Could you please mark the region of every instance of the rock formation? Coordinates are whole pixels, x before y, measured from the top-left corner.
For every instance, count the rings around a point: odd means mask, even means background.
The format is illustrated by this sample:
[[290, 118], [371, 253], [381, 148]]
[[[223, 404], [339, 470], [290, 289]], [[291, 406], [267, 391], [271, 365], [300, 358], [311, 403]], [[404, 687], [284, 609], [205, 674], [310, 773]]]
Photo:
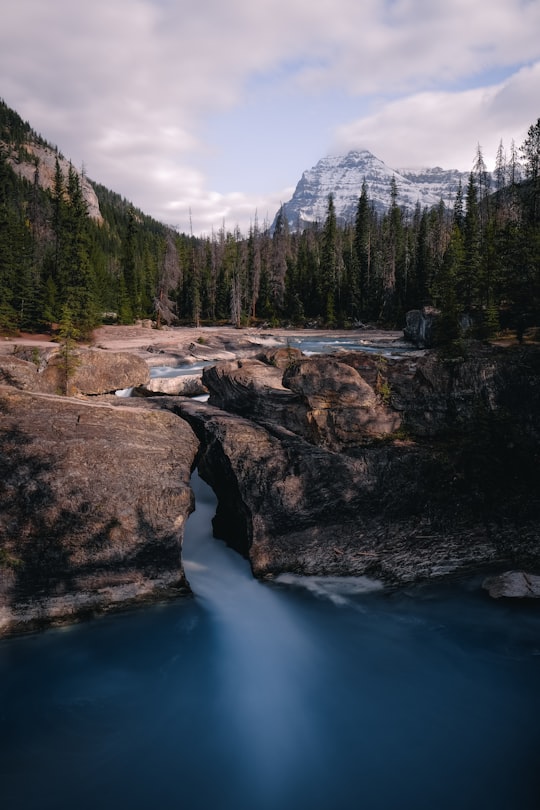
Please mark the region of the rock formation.
[[434, 344], [436, 324], [441, 312], [431, 307], [425, 307], [422, 309], [409, 311], [406, 315], [406, 324], [404, 330], [404, 337], [419, 348], [432, 348]]
[[486, 589], [493, 598], [540, 598], [540, 576], [534, 575], [521, 571], [507, 571], [502, 574], [488, 578], [484, 581], [482, 586]]
[[189, 479], [198, 441], [187, 424], [170, 413], [108, 405], [103, 402], [27, 393], [4, 385], [0, 391], [0, 634], [22, 631], [85, 614], [148, 600], [171, 597], [189, 591], [183, 572], [180, 553], [185, 520], [193, 507]]
[[414, 360], [387, 360], [360, 353], [292, 360], [283, 371], [260, 360], [218, 364], [202, 375], [210, 391], [210, 405], [183, 402], [169, 406], [189, 420], [204, 446], [199, 469], [219, 495], [216, 532], [249, 557], [255, 574], [262, 576], [288, 571], [306, 574], [372, 574], [391, 582], [405, 582], [520, 559], [530, 565], [540, 566], [540, 497], [535, 484], [540, 442], [540, 351], [510, 352], [470, 344], [468, 357], [448, 362], [433, 354]]
[[287, 572], [309, 575], [371, 575], [389, 582], [407, 582], [465, 570], [483, 563], [497, 561], [520, 548], [534, 549], [538, 535], [513, 530], [506, 533], [506, 545], [482, 521], [469, 523], [445, 491], [447, 484], [436, 460], [426, 448], [400, 443], [364, 448], [352, 455], [332, 452], [309, 443], [289, 431], [274, 425], [264, 426], [196, 401], [173, 405], [192, 425], [205, 447], [198, 469], [217, 493], [219, 504], [214, 524], [215, 533], [249, 558], [254, 574], [261, 577]]
[[111, 352], [95, 349], [77, 349], [70, 351], [68, 357], [64, 356], [60, 348], [44, 351], [20, 348], [15, 355], [0, 355], [0, 383], [14, 386], [23, 390], [55, 394], [68, 393], [72, 395], [93, 395], [111, 393], [118, 389], [129, 388], [146, 384], [150, 378], [148, 366], [141, 358], [126, 352]]
[[[16, 174], [31, 183], [37, 182], [39, 186], [47, 190], [52, 191], [54, 187], [56, 164], [57, 159], [64, 178], [68, 177], [69, 172], [72, 167], [71, 163], [49, 147], [30, 140], [25, 145], [26, 159], [20, 159], [20, 154], [15, 151], [8, 153], [8, 162], [12, 167]], [[101, 224], [103, 220], [97, 196], [92, 184], [83, 172], [77, 172], [89, 217]]]
[[136, 386], [133, 393], [136, 396], [152, 396], [156, 394], [160, 394], [172, 396], [199, 396], [207, 393], [207, 389], [202, 382], [200, 371], [198, 374], [184, 374], [172, 377], [157, 377], [149, 380], [146, 384]]
[[[214, 532], [249, 558], [255, 575], [268, 578], [284, 572], [311, 575], [370, 575], [389, 583], [402, 583], [485, 567], [501, 570], [519, 567], [532, 573], [540, 567], [540, 495], [536, 481], [540, 450], [540, 349], [532, 347], [501, 349], [470, 343], [464, 357], [446, 360], [435, 353], [397, 359], [357, 351], [306, 358], [296, 349], [267, 347], [254, 358], [252, 343], [240, 349], [252, 356], [220, 361], [201, 374], [211, 397], [209, 404], [165, 394], [129, 400], [88, 400], [87, 395], [148, 383], [148, 365], [138, 357], [101, 351], [82, 352], [71, 381], [78, 399], [35, 393], [57, 387], [58, 355], [1, 357], [0, 386], [0, 626], [6, 633], [97, 610], [187, 591], [179, 554], [184, 521], [192, 506], [188, 478], [197, 452], [200, 472], [219, 496]], [[221, 342], [212, 352], [228, 351]]]
[[310, 442], [336, 451], [351, 445], [358, 445], [368, 438], [378, 437], [395, 431], [400, 425], [400, 414], [387, 408], [372, 386], [364, 380], [354, 367], [340, 358], [322, 356], [310, 359], [302, 358], [299, 351], [283, 350], [291, 355], [285, 365], [282, 354], [277, 366], [274, 353], [260, 355], [262, 360], [248, 360], [217, 364], [203, 372], [203, 381], [210, 393], [210, 403], [223, 409], [261, 421], [270, 421], [297, 433]]

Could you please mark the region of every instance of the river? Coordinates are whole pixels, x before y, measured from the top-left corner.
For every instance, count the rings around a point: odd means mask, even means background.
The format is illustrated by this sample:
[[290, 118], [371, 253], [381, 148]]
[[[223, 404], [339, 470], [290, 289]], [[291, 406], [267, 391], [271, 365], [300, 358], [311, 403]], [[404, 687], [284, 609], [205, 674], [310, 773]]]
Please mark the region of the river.
[[0, 807], [4, 810], [166, 810], [390, 810], [514, 810], [538, 810], [540, 793], [540, 613], [536, 605], [492, 602], [475, 579], [388, 592], [365, 580], [293, 579], [266, 585], [252, 579], [248, 563], [211, 535], [210, 521], [216, 507], [213, 492], [194, 474], [198, 508], [188, 521], [184, 551], [186, 571], [196, 597], [0, 642]]

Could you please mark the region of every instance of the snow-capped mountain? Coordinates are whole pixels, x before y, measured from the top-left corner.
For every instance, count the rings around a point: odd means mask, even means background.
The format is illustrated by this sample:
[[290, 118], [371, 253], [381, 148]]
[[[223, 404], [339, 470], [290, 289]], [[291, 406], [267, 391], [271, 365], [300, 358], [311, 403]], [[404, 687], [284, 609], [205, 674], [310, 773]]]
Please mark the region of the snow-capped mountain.
[[329, 194], [333, 194], [336, 214], [340, 222], [354, 221], [355, 215], [363, 181], [366, 181], [369, 199], [377, 211], [384, 212], [389, 208], [391, 197], [391, 180], [395, 178], [398, 193], [397, 202], [400, 207], [411, 209], [419, 202], [422, 208], [437, 205], [442, 199], [447, 206], [453, 206], [460, 178], [465, 189], [468, 174], [454, 170], [444, 170], [440, 168], [408, 169], [392, 169], [367, 150], [349, 152], [346, 156], [331, 156], [323, 158], [311, 169], [304, 172], [290, 201], [284, 204], [284, 212], [291, 230], [312, 222], [323, 222], [326, 216]]

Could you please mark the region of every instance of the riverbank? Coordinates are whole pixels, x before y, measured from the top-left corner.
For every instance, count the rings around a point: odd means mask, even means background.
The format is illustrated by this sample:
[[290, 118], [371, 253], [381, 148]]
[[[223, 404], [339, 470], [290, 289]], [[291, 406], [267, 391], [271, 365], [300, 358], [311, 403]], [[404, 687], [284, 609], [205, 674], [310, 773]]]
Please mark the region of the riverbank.
[[[136, 325], [105, 325], [94, 330], [91, 340], [86, 345], [117, 352], [142, 352], [169, 348], [176, 351], [187, 351], [193, 342], [202, 345], [213, 338], [224, 340], [231, 346], [248, 341], [265, 344], [269, 347], [281, 345], [289, 340], [307, 336], [316, 338], [330, 335], [337, 340], [341, 338], [364, 338], [371, 343], [390, 343], [403, 341], [403, 332], [399, 330], [390, 331], [373, 329], [339, 330], [270, 328], [266, 329], [251, 327], [237, 329], [231, 326], [201, 327], [166, 327], [158, 329], [138, 324]], [[51, 335], [22, 333], [16, 336], [5, 336], [0, 339], [0, 354], [11, 354], [15, 346], [33, 346], [37, 348], [50, 348], [57, 345]]]

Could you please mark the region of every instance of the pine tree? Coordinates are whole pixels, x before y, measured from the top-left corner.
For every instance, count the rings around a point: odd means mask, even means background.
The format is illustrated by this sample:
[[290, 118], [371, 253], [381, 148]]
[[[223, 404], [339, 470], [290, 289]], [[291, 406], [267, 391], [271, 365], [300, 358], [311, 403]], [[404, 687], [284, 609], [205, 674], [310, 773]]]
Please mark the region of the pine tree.
[[371, 232], [372, 228], [370, 207], [368, 197], [366, 181], [364, 179], [356, 213], [354, 242], [356, 257], [356, 264], [358, 273], [353, 288], [353, 295], [357, 297], [359, 314], [362, 318], [367, 315], [370, 288], [371, 252]]
[[62, 307], [58, 335], [60, 342], [60, 365], [62, 372], [62, 392], [65, 396], [70, 394], [70, 381], [74, 374], [79, 363], [79, 359], [76, 352], [77, 342], [81, 338], [81, 333], [75, 323], [72, 312], [68, 304], [64, 303]]
[[261, 271], [261, 267], [260, 236], [257, 215], [255, 215], [255, 220], [249, 231], [247, 250], [247, 263], [249, 294], [249, 313], [251, 318], [256, 318], [257, 304], [260, 289]]
[[499, 192], [506, 187], [507, 181], [507, 161], [502, 139], [501, 139], [498, 147], [495, 164], [495, 189]]
[[337, 223], [333, 196], [331, 193], [328, 198], [327, 213], [322, 234], [321, 267], [321, 288], [324, 318], [327, 325], [333, 325], [335, 318], [335, 296], [338, 268], [337, 250], [338, 252]]
[[273, 310], [276, 316], [283, 308], [285, 292], [285, 283], [287, 271], [287, 263], [290, 253], [290, 235], [288, 222], [283, 205], [282, 205], [276, 217], [272, 239], [272, 258], [270, 272], [270, 297]]
[[458, 228], [462, 229], [464, 221], [464, 213], [463, 192], [461, 179], [459, 179], [456, 194], [454, 205], [453, 214], [453, 219], [454, 223]]
[[524, 160], [525, 175], [529, 183], [528, 206], [529, 214], [529, 218], [532, 223], [537, 223], [540, 218], [540, 117], [535, 124], [530, 126], [523, 144], [521, 148], [521, 152]]
[[122, 248], [121, 267], [125, 286], [126, 302], [124, 309], [125, 316], [132, 322], [136, 317], [140, 317], [141, 313], [140, 290], [139, 277], [137, 263], [136, 237], [137, 227], [134, 209], [130, 207], [128, 214], [127, 225], [122, 244]]
[[464, 251], [463, 238], [460, 228], [454, 224], [449, 243], [445, 253], [441, 269], [434, 283], [434, 300], [441, 312], [437, 323], [436, 338], [436, 344], [449, 354], [459, 353], [460, 328], [459, 323], [460, 308], [457, 295], [459, 287], [459, 280], [463, 273], [464, 259]]
[[478, 292], [481, 261], [480, 242], [480, 222], [478, 208], [477, 188], [474, 174], [470, 172], [466, 196], [466, 211], [463, 230], [464, 258], [460, 273], [457, 279], [457, 295], [458, 305], [469, 313], [478, 303]]
[[487, 169], [480, 144], [478, 144], [473, 170], [476, 186], [478, 209], [477, 207], [480, 229], [480, 239], [489, 214], [489, 208], [488, 199], [490, 191], [491, 181], [490, 175]]

